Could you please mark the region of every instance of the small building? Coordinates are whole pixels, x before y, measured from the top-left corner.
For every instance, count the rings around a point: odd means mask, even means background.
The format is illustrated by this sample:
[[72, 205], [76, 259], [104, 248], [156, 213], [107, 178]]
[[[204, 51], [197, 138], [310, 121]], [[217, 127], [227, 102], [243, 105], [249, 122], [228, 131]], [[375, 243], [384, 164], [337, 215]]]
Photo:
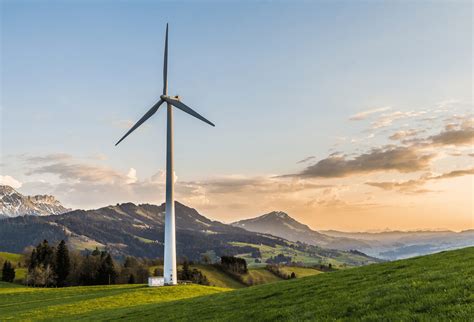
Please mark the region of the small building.
[[148, 286], [151, 287], [155, 287], [164, 286], [164, 277], [149, 277], [148, 280]]

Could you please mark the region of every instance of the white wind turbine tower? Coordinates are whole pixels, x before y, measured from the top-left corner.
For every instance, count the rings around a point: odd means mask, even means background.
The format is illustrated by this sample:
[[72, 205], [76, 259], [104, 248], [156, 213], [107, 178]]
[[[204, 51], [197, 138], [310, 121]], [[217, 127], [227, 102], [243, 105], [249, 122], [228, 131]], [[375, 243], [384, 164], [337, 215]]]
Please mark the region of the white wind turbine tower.
[[164, 54], [163, 79], [163, 93], [160, 97], [160, 99], [116, 144], [117, 145], [154, 114], [163, 103], [167, 102], [167, 147], [166, 170], [166, 199], [165, 222], [164, 255], [164, 284], [173, 285], [177, 284], [176, 257], [176, 239], [175, 218], [173, 164], [173, 113], [172, 106], [177, 108], [207, 123], [212, 126], [216, 126], [214, 124], [183, 103], [178, 96], [172, 97], [168, 96], [167, 70], [168, 60], [168, 25], [167, 23]]

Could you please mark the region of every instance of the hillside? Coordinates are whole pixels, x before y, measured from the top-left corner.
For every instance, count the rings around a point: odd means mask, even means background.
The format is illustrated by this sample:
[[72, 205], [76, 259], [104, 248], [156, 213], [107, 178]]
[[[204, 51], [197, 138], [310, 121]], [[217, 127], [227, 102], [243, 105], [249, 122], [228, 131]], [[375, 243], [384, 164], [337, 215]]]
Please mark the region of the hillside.
[[284, 212], [274, 211], [261, 216], [232, 223], [233, 226], [242, 228], [250, 231], [274, 235], [295, 242], [299, 241], [307, 244], [330, 249], [349, 250], [357, 250], [374, 257], [387, 260], [393, 260], [428, 254], [465, 247], [474, 246], [474, 230], [468, 230], [460, 232], [446, 231], [400, 231], [368, 232], [343, 232], [332, 230], [315, 231], [308, 226], [299, 222]]
[[392, 262], [372, 265], [302, 278], [230, 291], [226, 289], [200, 286], [186, 286], [155, 288], [125, 285], [119, 286], [78, 287], [59, 289], [35, 289], [15, 286], [11, 284], [0, 283], [0, 315], [6, 319], [26, 319], [31, 318], [76, 320], [81, 319], [91, 319], [158, 320], [162, 321], [191, 320], [246, 321], [253, 320], [360, 320], [470, 320], [474, 314], [474, 247]]
[[469, 320], [474, 314], [474, 247], [452, 251], [405, 260], [373, 265], [325, 274], [233, 291], [223, 294], [219, 294], [175, 302], [171, 305], [150, 305], [131, 310], [113, 313], [109, 318], [150, 319], [158, 317], [168, 320], [199, 318], [231, 321], [266, 320], [301, 320], [317, 318], [321, 320], [346, 319], [397, 320]]
[[329, 236], [313, 230], [308, 226], [299, 222], [284, 212], [280, 211], [275, 211], [262, 215], [258, 217], [239, 221], [232, 223], [231, 225], [245, 229], [249, 231], [257, 232], [274, 235], [292, 241], [297, 242], [297, 241], [326, 248], [345, 250], [366, 248], [370, 248], [370, 244], [364, 241], [353, 238]]
[[[93, 210], [76, 210], [63, 214], [51, 216], [26, 216], [3, 219], [0, 226], [0, 251], [20, 253], [28, 246], [37, 244], [45, 239], [54, 244], [64, 239], [70, 247], [79, 250], [99, 248], [107, 248], [114, 256], [119, 257], [129, 255], [152, 258], [163, 257], [164, 218], [165, 204], [159, 206], [147, 204], [136, 205], [132, 203], [125, 203]], [[196, 211], [176, 201], [177, 251], [178, 258], [184, 256], [191, 260], [199, 261], [205, 253], [212, 261], [223, 255], [249, 254], [259, 249], [251, 245], [264, 245], [271, 248], [282, 247], [296, 248], [301, 246], [281, 238], [259, 233], [252, 232], [216, 221], [210, 220]], [[344, 258], [343, 263], [351, 266], [370, 263], [377, 260], [367, 256], [360, 260], [360, 256], [347, 252], [322, 250], [316, 247], [305, 249], [306, 258], [311, 257], [315, 262], [322, 261], [328, 261], [332, 258]]]

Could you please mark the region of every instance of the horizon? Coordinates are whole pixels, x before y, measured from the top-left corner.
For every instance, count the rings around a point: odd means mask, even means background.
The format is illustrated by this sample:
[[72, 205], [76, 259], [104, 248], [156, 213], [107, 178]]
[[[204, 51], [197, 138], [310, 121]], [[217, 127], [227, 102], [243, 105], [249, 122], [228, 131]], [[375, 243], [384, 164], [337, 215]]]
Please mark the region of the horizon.
[[[251, 218], [273, 211], [282, 211], [315, 230], [335, 230], [348, 232], [438, 230], [462, 231], [474, 229], [473, 195], [474, 153], [474, 127], [472, 89], [472, 3], [323, 3], [233, 3], [222, 5], [211, 3], [190, 4], [158, 3], [60, 3], [51, 1], [14, 3], [5, 1], [2, 6], [0, 182], [26, 195], [53, 194], [68, 209], [92, 209], [123, 202], [159, 204], [164, 203], [165, 120], [163, 108], [116, 149], [113, 144], [159, 99], [165, 22], [170, 22], [169, 95], [183, 94], [183, 100], [217, 125], [213, 129], [179, 111], [175, 111], [175, 142], [176, 200], [215, 220], [228, 223]], [[292, 24], [281, 23], [282, 13]]]
[[[332, 228], [322, 229], [318, 229], [304, 222], [297, 221], [303, 224], [308, 226], [312, 230], [320, 232], [331, 231], [335, 231], [345, 233], [372, 233], [395, 232], [404, 232], [408, 233], [413, 232], [444, 232], [444, 231], [457, 233], [467, 231], [473, 229], [457, 230], [452, 230], [445, 228], [440, 227], [431, 229], [414, 228], [407, 230], [394, 230], [387, 227], [383, 229], [361, 230], [352, 231], [331, 229]], [[68, 212], [78, 210], [82, 210], [86, 211], [118, 206], [130, 203], [136, 206], [147, 205], [152, 205], [160, 207], [165, 205], [165, 201], [160, 204], [148, 203], [144, 203], [125, 202], [119, 203], [106, 205], [96, 208], [75, 208], [69, 208]], [[206, 215], [201, 213], [199, 209], [192, 208], [205, 217], [209, 219], [217, 221], [225, 224], [230, 225], [239, 221], [243, 221], [251, 219], [255, 219], [269, 214], [275, 212], [279, 213], [283, 211], [277, 210], [273, 210], [267, 213], [251, 215], [250, 217], [244, 217], [239, 219], [235, 221], [221, 221], [215, 218]], [[175, 200], [175, 203], [179, 203], [183, 206], [191, 208], [187, 205], [183, 203], [178, 200]], [[297, 220], [291, 216], [293, 215], [283, 212], [292, 219]], [[49, 195], [39, 194], [41, 196], [50, 196], [54, 197], [53, 195]], [[7, 185], [3, 185], [11, 188], [13, 188]]]

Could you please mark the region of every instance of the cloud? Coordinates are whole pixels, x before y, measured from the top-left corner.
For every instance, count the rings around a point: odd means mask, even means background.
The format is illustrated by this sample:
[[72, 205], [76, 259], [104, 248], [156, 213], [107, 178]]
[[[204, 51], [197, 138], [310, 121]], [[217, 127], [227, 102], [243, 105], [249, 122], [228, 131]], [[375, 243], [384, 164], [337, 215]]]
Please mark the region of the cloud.
[[105, 183], [126, 182], [131, 179], [126, 175], [119, 173], [119, 172], [107, 167], [79, 163], [57, 162], [56, 163], [39, 166], [27, 172], [27, 175], [40, 174], [51, 174], [56, 175], [63, 180], [72, 181], [85, 182], [94, 184]]
[[249, 192], [254, 194], [271, 193], [291, 193], [326, 188], [332, 185], [318, 184], [307, 180], [286, 178], [270, 176], [257, 176], [253, 177], [239, 176], [227, 176], [224, 177], [197, 182], [185, 182], [185, 184], [200, 186], [206, 189], [207, 193], [225, 194], [230, 193]]
[[450, 172], [442, 174], [442, 175], [427, 178], [427, 180], [436, 180], [441, 179], [450, 178], [468, 175], [473, 175], [474, 173], [474, 168], [470, 168], [472, 169], [456, 170], [454, 170]]
[[126, 183], [128, 183], [128, 184], [137, 182], [137, 173], [136, 169], [132, 168], [130, 168], [129, 171], [126, 176], [127, 178]]
[[407, 130], [401, 130], [396, 132], [389, 137], [390, 140], [400, 140], [404, 139], [408, 137], [412, 137], [417, 135], [418, 133], [422, 132], [421, 130], [411, 129]]
[[384, 107], [376, 108], [360, 112], [351, 116], [349, 119], [350, 120], [358, 121], [359, 120], [363, 120], [370, 116], [371, 115], [389, 110], [392, 108], [388, 106], [386, 107]]
[[24, 160], [30, 163], [45, 163], [62, 161], [69, 160], [73, 159], [72, 155], [65, 153], [53, 153], [55, 154], [50, 154], [42, 156], [23, 156]]
[[309, 166], [298, 174], [289, 176], [308, 177], [318, 177], [327, 178], [344, 177], [356, 174], [361, 174], [382, 171], [386, 171], [413, 172], [427, 169], [431, 160], [436, 156], [433, 154], [420, 153], [417, 148], [411, 146], [407, 147], [401, 146], [397, 147], [391, 146], [385, 146], [385, 147], [373, 149], [366, 153], [358, 155], [352, 159], [348, 159], [344, 156], [336, 155], [321, 160], [313, 165]]
[[436, 135], [429, 137], [428, 140], [430, 140], [432, 145], [472, 145], [474, 142], [474, 128], [470, 127], [471, 128], [462, 128], [458, 130], [450, 130], [444, 131]]
[[371, 128], [373, 129], [377, 129], [390, 126], [394, 121], [407, 118], [411, 118], [416, 117], [422, 115], [426, 113], [426, 111], [409, 111], [405, 112], [399, 111], [398, 111], [388, 114], [384, 114], [381, 116], [371, 124]]
[[[428, 170], [431, 162], [439, 153], [437, 148], [442, 147], [473, 145], [474, 141], [474, 129], [472, 126], [472, 118], [468, 116], [457, 116], [458, 122], [454, 130], [444, 130], [437, 134], [424, 138], [420, 138], [414, 137], [419, 133], [423, 132], [423, 130], [413, 129], [397, 131], [388, 138], [392, 140], [401, 140], [400, 144], [392, 145], [386, 145], [379, 148], [374, 148], [364, 153], [355, 154], [351, 157], [341, 154], [332, 154], [314, 164], [308, 166], [300, 172], [296, 174], [285, 175], [281, 177], [320, 178], [334, 178], [345, 177], [353, 175], [387, 171], [397, 171], [403, 173], [407, 173]], [[417, 113], [412, 112], [408, 112], [402, 115], [417, 115]]]
[[395, 190], [404, 193], [419, 193], [430, 192], [430, 190], [420, 189], [418, 188], [423, 185], [429, 181], [435, 180], [439, 180], [443, 179], [452, 178], [468, 175], [474, 175], [474, 168], [469, 168], [471, 169], [455, 170], [439, 175], [432, 175], [426, 174], [417, 179], [399, 182], [366, 182], [366, 185], [373, 186], [385, 190]]
[[15, 189], [17, 189], [21, 187], [23, 183], [16, 179], [11, 176], [7, 175], [3, 176], [4, 175], [0, 175], [0, 185], [6, 185], [10, 186]]
[[305, 163], [312, 160], [316, 158], [315, 156], [310, 156], [308, 157], [307, 157], [297, 162], [297, 164], [304, 163]]

